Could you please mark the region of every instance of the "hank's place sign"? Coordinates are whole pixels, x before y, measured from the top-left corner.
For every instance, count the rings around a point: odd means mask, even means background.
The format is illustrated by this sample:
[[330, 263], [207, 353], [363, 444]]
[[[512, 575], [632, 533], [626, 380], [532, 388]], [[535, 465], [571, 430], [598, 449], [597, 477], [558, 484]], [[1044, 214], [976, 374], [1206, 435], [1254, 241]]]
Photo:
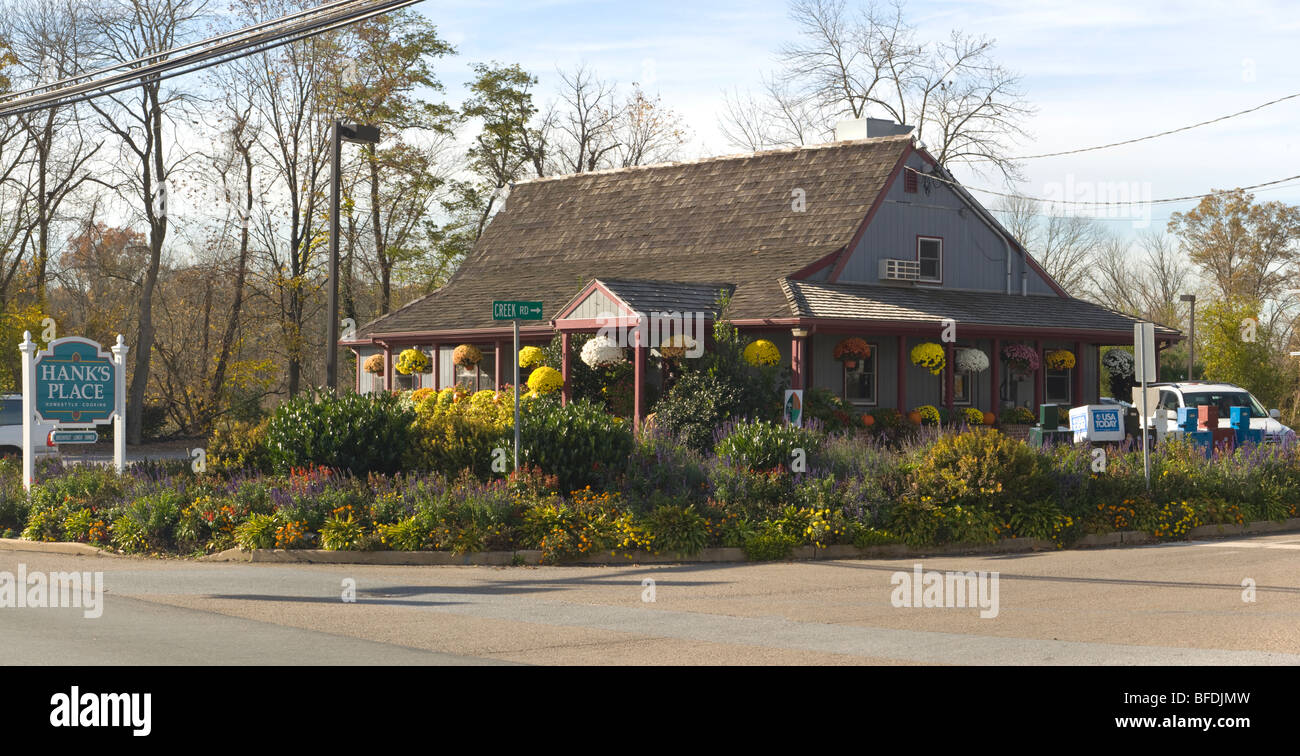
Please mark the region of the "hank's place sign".
[[110, 422], [115, 409], [117, 369], [110, 354], [103, 353], [97, 343], [80, 337], [68, 337], [51, 342], [49, 349], [38, 354], [35, 361], [35, 410], [43, 421], [74, 424], [96, 424]]

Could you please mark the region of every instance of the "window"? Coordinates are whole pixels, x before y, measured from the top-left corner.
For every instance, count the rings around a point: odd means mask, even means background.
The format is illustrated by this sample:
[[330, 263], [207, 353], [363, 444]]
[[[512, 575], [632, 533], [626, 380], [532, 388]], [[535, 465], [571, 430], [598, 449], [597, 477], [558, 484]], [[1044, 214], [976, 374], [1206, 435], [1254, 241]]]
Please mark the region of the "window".
[[857, 361], [851, 369], [846, 362], [843, 367], [843, 398], [853, 404], [866, 405], [875, 405], [877, 401], [877, 345], [871, 343], [871, 355], [866, 359]]
[[8, 426], [13, 425], [21, 425], [23, 421], [22, 416], [23, 408], [21, 399], [5, 399], [0, 401], [0, 425]]
[[976, 389], [976, 374], [973, 372], [954, 372], [954, 405], [964, 405], [968, 406], [972, 404]]
[[495, 345], [478, 345], [483, 358], [476, 368], [455, 367], [455, 383], [459, 384], [472, 391], [487, 390], [494, 390], [495, 354]]
[[917, 259], [920, 265], [919, 280], [937, 282], [942, 281], [942, 239], [935, 237], [917, 237]]
[[1057, 370], [1045, 369], [1045, 402], [1051, 404], [1068, 404], [1072, 403], [1071, 383], [1072, 370]]

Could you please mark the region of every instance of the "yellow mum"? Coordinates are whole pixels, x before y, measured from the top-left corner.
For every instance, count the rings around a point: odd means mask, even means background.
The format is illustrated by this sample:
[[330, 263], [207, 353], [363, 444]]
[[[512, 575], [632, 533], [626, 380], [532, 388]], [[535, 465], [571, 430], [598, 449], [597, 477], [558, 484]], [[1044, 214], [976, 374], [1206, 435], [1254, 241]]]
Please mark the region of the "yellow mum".
[[402, 375], [410, 375], [414, 373], [426, 373], [430, 367], [430, 359], [423, 351], [409, 347], [401, 352], [395, 365], [395, 370]]
[[559, 371], [551, 367], [543, 366], [533, 371], [527, 381], [527, 385], [533, 395], [544, 395], [559, 389], [563, 386], [563, 377]]
[[518, 358], [519, 367], [526, 368], [541, 366], [544, 360], [544, 354], [541, 348], [534, 346], [526, 346], [519, 351]]
[[1045, 352], [1044, 360], [1047, 367], [1051, 369], [1058, 370], [1073, 369], [1076, 364], [1076, 359], [1072, 352], [1063, 349]]
[[927, 342], [914, 347], [910, 353], [912, 364], [928, 368], [933, 375], [938, 375], [942, 373], [946, 364], [945, 350], [941, 345], [931, 342]]
[[759, 339], [746, 346], [743, 353], [744, 359], [752, 365], [763, 365], [770, 366], [778, 364], [781, 358], [780, 352], [776, 345], [767, 340]]

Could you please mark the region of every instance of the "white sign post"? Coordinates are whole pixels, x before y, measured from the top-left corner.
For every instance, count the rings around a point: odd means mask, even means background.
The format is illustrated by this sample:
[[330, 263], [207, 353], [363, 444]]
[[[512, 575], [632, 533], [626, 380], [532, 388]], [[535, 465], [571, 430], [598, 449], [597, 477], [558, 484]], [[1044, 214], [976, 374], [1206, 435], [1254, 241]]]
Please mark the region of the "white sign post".
[[124, 472], [125, 462], [126, 416], [125, 385], [125, 360], [129, 347], [124, 344], [123, 336], [118, 333], [115, 345], [110, 348], [116, 368], [115, 405], [116, 409], [114, 421], [114, 458], [116, 471], [119, 475]]
[[38, 350], [37, 345], [31, 341], [30, 332], [25, 331], [19, 349], [22, 356], [22, 365], [21, 372], [23, 404], [23, 484], [25, 490], [29, 490], [34, 482], [34, 448], [32, 436], [35, 428], [34, 416], [35, 390], [34, 356]]
[[1147, 383], [1156, 375], [1155, 356], [1154, 324], [1148, 322], [1134, 323], [1134, 344], [1137, 357], [1135, 368], [1141, 388], [1141, 420], [1139, 427], [1142, 437], [1144, 472], [1148, 491], [1150, 488], [1149, 441], [1147, 426], [1149, 419]]

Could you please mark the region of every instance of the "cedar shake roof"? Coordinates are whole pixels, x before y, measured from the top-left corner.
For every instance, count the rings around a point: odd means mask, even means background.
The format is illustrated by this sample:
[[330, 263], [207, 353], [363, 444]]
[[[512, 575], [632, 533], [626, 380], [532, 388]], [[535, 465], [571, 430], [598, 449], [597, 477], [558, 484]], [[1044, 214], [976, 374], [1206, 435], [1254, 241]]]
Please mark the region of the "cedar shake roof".
[[728, 283], [688, 283], [658, 280], [628, 280], [601, 278], [595, 280], [635, 312], [645, 314], [656, 312], [706, 313], [709, 318], [716, 317], [720, 294], [734, 294], [735, 287]]
[[[791, 316], [780, 279], [848, 245], [911, 143], [910, 136], [895, 136], [670, 164], [571, 175], [518, 183], [461, 267], [442, 288], [358, 329], [358, 340], [393, 333], [452, 331], [493, 327], [492, 300], [542, 300], [546, 319], [552, 319], [591, 278], [735, 285], [731, 317], [741, 319]], [[801, 190], [806, 210], [794, 211], [795, 190]]]
[[[864, 320], [938, 322], [948, 317], [959, 323], [1020, 328], [1033, 327], [1037, 328], [1112, 331], [1130, 334], [1138, 319], [1087, 301], [1050, 295], [1006, 295], [1001, 293], [919, 288], [915, 287], [819, 282], [787, 279], [781, 282], [794, 315], [802, 317], [835, 318]], [[1178, 336], [1177, 330], [1157, 324], [1155, 330], [1159, 335]]]

